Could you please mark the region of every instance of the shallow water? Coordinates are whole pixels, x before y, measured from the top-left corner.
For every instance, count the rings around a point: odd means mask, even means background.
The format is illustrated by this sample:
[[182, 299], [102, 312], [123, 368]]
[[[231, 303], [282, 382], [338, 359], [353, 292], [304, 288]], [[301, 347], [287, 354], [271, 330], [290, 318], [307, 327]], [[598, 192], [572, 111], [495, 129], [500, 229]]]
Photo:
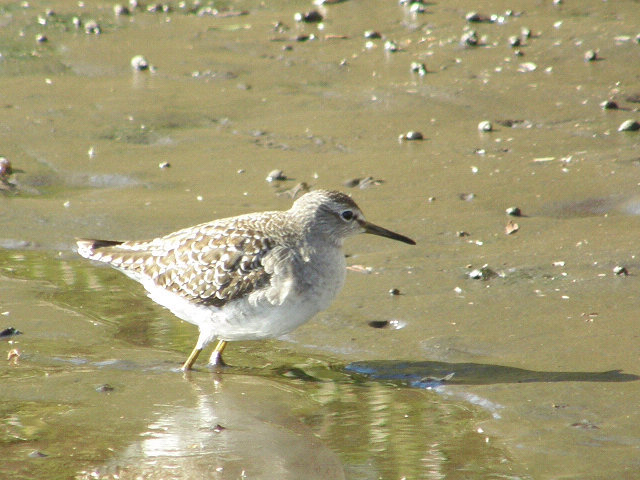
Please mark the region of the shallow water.
[[[181, 10], [114, 17], [111, 4], [81, 7], [64, 2], [9, 3], [1, 7], [2, 151], [17, 172], [0, 185], [0, 329], [15, 327], [23, 334], [2, 340], [6, 352], [17, 349], [20, 356], [0, 365], [0, 445], [2, 478], [385, 478], [629, 478], [637, 475], [640, 440], [637, 315], [640, 263], [636, 257], [639, 132], [616, 132], [623, 120], [640, 119], [636, 4], [632, 2], [491, 2], [482, 15], [515, 11], [502, 22], [466, 23], [465, 14], [479, 5], [463, 1], [426, 4], [426, 13], [415, 14], [393, 2], [369, 4], [351, 0], [324, 8], [325, 26], [295, 23], [293, 13], [313, 8], [303, 2], [241, 2], [217, 7], [228, 15], [200, 16]], [[331, 308], [281, 340], [230, 344], [226, 360], [237, 367], [217, 375], [203, 366], [186, 377], [176, 371], [194, 344], [197, 332], [148, 300], [141, 288], [115, 271], [84, 261], [73, 252], [74, 237], [145, 238], [215, 218], [258, 210], [288, 208], [292, 199], [278, 194], [301, 182], [351, 192], [370, 220], [417, 239], [415, 248], [378, 238], [354, 238], [347, 243], [348, 265], [370, 267], [370, 274], [349, 270], [346, 288]], [[72, 26], [72, 16], [99, 21], [104, 33], [91, 36]], [[477, 30], [483, 46], [465, 49], [458, 40], [469, 27]], [[532, 31], [517, 57], [507, 41], [524, 27]], [[365, 189], [344, 187], [345, 180], [371, 176], [384, 182]], [[156, 69], [134, 73], [128, 62], [142, 53]], [[267, 184], [266, 175], [280, 168], [291, 180]], [[423, 141], [398, 141], [398, 136], [414, 129], [423, 133]], [[467, 274], [486, 265], [489, 279], [472, 280]], [[422, 77], [410, 71], [411, 62], [424, 62], [428, 73]], [[368, 46], [362, 32], [374, 29], [383, 35]], [[598, 104], [612, 97], [622, 108], [605, 111]], [[495, 131], [480, 134], [477, 124], [490, 119]], [[597, 48], [600, 61], [584, 62], [583, 54]], [[516, 234], [503, 233], [509, 218], [520, 226]], [[525, 216], [507, 217], [504, 211], [518, 205]], [[398, 52], [384, 50], [385, 40], [397, 41]], [[371, 321], [392, 321], [387, 328], [370, 328]], [[311, 34], [317, 39], [296, 42], [296, 36]], [[615, 266], [625, 267], [629, 275], [615, 275]]]

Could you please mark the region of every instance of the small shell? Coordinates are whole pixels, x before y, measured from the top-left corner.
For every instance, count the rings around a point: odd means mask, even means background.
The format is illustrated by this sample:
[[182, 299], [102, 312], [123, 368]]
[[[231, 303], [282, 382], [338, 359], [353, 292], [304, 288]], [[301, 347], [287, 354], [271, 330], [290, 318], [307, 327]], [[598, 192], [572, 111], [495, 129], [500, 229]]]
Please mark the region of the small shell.
[[509, 221], [505, 227], [505, 233], [506, 235], [510, 235], [517, 232], [519, 229], [519, 225], [513, 221]]

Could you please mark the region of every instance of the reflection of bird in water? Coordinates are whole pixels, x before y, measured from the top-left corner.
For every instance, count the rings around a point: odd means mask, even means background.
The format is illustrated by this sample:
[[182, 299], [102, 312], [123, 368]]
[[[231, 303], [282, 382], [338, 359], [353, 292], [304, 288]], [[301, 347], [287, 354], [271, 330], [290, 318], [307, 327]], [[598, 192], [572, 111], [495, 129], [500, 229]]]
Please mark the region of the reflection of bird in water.
[[227, 341], [260, 339], [280, 336], [291, 331], [328, 307], [344, 284], [346, 264], [342, 248], [344, 238], [361, 233], [374, 234], [415, 245], [412, 239], [367, 222], [357, 204], [345, 194], [333, 191], [315, 190], [300, 197], [288, 211], [274, 211], [249, 214], [218, 220], [188, 228], [148, 241], [78, 240], [78, 253], [84, 257], [109, 264], [143, 285], [152, 300], [167, 308], [180, 318], [198, 326], [200, 331], [196, 346], [183, 366], [185, 370], [190, 369], [203, 348], [214, 339], [219, 339], [209, 363], [214, 365], [223, 364], [222, 354]]
[[94, 467], [91, 472], [102, 478], [117, 469], [121, 478], [143, 478], [147, 480], [172, 479], [218, 479], [309, 480], [344, 479], [343, 467], [337, 455], [331, 451], [313, 431], [291, 412], [300, 407], [310, 408], [317, 407], [306, 392], [291, 388], [288, 384], [261, 377], [246, 375], [226, 374], [214, 383], [207, 376], [185, 382], [187, 404], [179, 401], [180, 407], [175, 409], [175, 404], [153, 406], [153, 420], [136, 439], [105, 465]]

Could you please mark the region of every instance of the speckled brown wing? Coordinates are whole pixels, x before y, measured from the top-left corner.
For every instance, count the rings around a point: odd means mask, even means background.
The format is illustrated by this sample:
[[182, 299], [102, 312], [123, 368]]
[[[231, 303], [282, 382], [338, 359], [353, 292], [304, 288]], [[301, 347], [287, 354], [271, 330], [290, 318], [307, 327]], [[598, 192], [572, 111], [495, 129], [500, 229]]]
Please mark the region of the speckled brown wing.
[[194, 238], [183, 240], [178, 248], [169, 249], [162, 269], [154, 275], [154, 281], [157, 285], [179, 294], [201, 304], [219, 306], [269, 285], [272, 273], [266, 271], [262, 262], [274, 246], [268, 238], [255, 238], [250, 231], [237, 230], [224, 232], [214, 229], [203, 228]]
[[242, 216], [228, 221], [218, 221], [189, 228], [146, 242], [115, 242], [95, 240], [79, 240], [79, 253], [88, 258], [108, 263], [144, 284], [149, 281], [195, 303], [220, 307], [232, 300], [239, 298], [259, 290], [264, 290], [264, 296], [271, 303], [282, 302], [282, 294], [287, 292], [280, 287], [287, 275], [282, 266], [287, 264], [288, 250], [264, 233], [255, 231], [255, 222], [244, 222]]

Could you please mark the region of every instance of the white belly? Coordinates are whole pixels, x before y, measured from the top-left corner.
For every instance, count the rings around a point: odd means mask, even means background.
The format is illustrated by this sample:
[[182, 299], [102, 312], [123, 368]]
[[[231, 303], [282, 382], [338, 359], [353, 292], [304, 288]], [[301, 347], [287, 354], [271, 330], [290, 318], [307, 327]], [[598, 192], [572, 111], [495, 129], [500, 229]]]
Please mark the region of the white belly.
[[215, 339], [231, 341], [238, 340], [254, 340], [281, 336], [293, 330], [311, 319], [314, 315], [328, 307], [341, 289], [344, 283], [346, 272], [346, 263], [342, 252], [334, 250], [325, 253], [321, 260], [312, 262], [313, 266], [307, 265], [303, 279], [294, 281], [281, 304], [273, 305], [258, 293], [253, 293], [246, 297], [229, 302], [221, 308], [193, 303], [174, 293], [158, 287], [151, 282], [142, 282], [149, 293], [149, 297], [157, 303], [167, 308], [176, 316], [199, 327], [200, 333], [197, 348], [202, 348]]

